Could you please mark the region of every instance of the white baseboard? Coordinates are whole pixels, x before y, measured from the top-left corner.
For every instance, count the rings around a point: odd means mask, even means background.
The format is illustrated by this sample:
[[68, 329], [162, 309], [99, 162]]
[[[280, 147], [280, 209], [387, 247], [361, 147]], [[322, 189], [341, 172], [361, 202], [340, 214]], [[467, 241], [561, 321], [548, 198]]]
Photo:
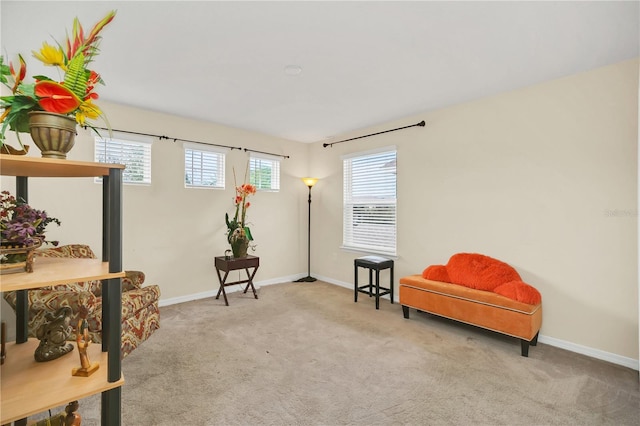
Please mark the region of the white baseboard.
[[640, 370], [639, 360], [626, 357], [600, 350], [573, 343], [547, 336], [539, 335], [538, 341], [545, 344], [588, 356], [594, 358], [602, 360], [616, 364], [636, 370]]
[[[639, 360], [626, 357], [555, 338], [540, 334], [538, 338], [538, 342], [605, 361], [640, 371], [640, 364]], [[217, 294], [217, 289], [200, 293], [162, 300], [158, 303], [160, 307], [196, 300], [213, 297]], [[303, 273], [291, 276], [262, 281], [255, 281], [255, 286], [257, 290], [262, 286], [290, 282], [294, 281], [305, 276]], [[311, 275], [322, 281], [349, 289], [353, 289], [353, 283], [339, 281], [328, 277], [317, 275]], [[241, 285], [231, 287], [227, 292], [233, 292], [241, 290]], [[389, 299], [388, 295], [382, 297]]]
[[[167, 299], [161, 299], [159, 302], [159, 307], [161, 307], [208, 298], [215, 297], [219, 287], [217, 287], [213, 290]], [[295, 275], [268, 280], [258, 281], [254, 281], [254, 286], [258, 291], [261, 286], [265, 286], [295, 281], [295, 280], [306, 275], [297, 274]], [[242, 290], [242, 286], [246, 284], [238, 285], [227, 287], [225, 290], [226, 293], [231, 293]]]
[[[559, 339], [540, 334], [538, 338], [538, 342], [588, 356], [593, 358], [602, 360], [640, 371], [640, 364], [639, 360], [622, 356], [601, 350], [588, 347]], [[317, 276], [318, 279], [332, 284], [351, 289], [354, 289], [353, 283], [342, 282], [329, 278], [329, 277]], [[383, 298], [389, 298], [389, 296], [383, 296]], [[394, 300], [400, 300], [396, 296]]]

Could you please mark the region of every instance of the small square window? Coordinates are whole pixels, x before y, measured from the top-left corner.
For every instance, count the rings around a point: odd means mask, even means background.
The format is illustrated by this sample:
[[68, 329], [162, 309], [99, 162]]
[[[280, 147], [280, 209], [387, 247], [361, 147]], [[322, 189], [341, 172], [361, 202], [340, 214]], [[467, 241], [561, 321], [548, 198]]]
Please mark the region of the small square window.
[[254, 185], [257, 190], [270, 191], [279, 191], [280, 187], [280, 158], [275, 157], [251, 153], [250, 158], [250, 183]]
[[[123, 183], [134, 184], [151, 184], [151, 142], [135, 141], [122, 138], [113, 138], [109, 139], [96, 136], [94, 157], [96, 162], [122, 164], [126, 166], [123, 172]], [[101, 181], [101, 178], [96, 178], [97, 183]]]
[[225, 154], [223, 151], [203, 145], [197, 145], [185, 144], [184, 148], [185, 168], [185, 187], [190, 188], [219, 188], [223, 189], [225, 186]]

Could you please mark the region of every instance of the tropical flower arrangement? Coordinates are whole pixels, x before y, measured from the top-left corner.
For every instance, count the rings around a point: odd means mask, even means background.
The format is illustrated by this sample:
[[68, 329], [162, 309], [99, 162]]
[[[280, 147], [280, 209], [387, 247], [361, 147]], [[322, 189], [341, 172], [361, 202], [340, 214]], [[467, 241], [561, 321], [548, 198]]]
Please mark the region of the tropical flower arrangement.
[[0, 192], [0, 239], [3, 244], [7, 244], [21, 246], [28, 246], [33, 244], [38, 240], [49, 243], [56, 246], [59, 241], [45, 241], [45, 233], [47, 226], [51, 223], [56, 223], [59, 227], [61, 223], [57, 218], [51, 217], [43, 210], [38, 210], [33, 208], [23, 201], [17, 199], [7, 191]]
[[94, 86], [104, 83], [99, 74], [88, 68], [99, 51], [100, 33], [115, 17], [116, 11], [111, 11], [86, 34], [77, 17], [74, 19], [71, 37], [67, 36], [65, 44], [55, 42], [55, 46], [45, 42], [39, 51], [32, 51], [33, 56], [47, 66], [56, 67], [61, 73], [61, 82], [42, 75], [35, 75], [33, 84], [25, 82], [26, 74], [26, 63], [22, 55], [18, 55], [19, 66], [8, 63], [4, 57], [0, 57], [0, 82], [11, 90], [11, 96], [0, 96], [0, 108], [4, 110], [0, 118], [0, 148], [5, 140], [5, 133], [8, 128], [15, 131], [21, 145], [19, 133], [29, 133], [29, 111], [44, 111], [75, 117], [76, 122], [81, 125], [90, 127], [97, 132], [94, 126], [85, 120], [94, 120], [101, 117], [110, 127], [103, 113], [93, 101], [99, 98]]
[[[234, 255], [237, 255], [234, 245], [244, 242], [248, 245], [253, 239], [250, 229], [247, 225], [246, 219], [247, 219], [246, 213], [251, 204], [247, 199], [251, 195], [256, 194], [256, 187], [249, 183], [245, 183], [238, 186], [236, 183], [235, 170], [234, 171], [234, 183], [236, 194], [234, 199], [235, 211], [233, 219], [229, 219], [229, 214], [225, 212], [225, 220], [227, 227], [227, 239], [234, 249]], [[250, 247], [255, 250], [255, 246]], [[245, 182], [246, 182], [246, 172], [245, 174]]]

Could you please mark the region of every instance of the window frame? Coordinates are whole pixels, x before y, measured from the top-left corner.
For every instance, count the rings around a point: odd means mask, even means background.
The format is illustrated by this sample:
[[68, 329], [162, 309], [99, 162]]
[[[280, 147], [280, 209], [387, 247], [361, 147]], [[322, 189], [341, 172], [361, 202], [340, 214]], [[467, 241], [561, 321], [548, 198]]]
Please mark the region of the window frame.
[[[152, 184], [152, 149], [153, 139], [147, 137], [136, 135], [132, 137], [131, 135], [119, 132], [112, 132], [111, 137], [95, 136], [94, 143], [94, 161], [106, 164], [116, 163], [125, 165], [122, 175], [122, 183], [128, 185], [140, 185], [147, 186]], [[109, 143], [117, 143], [121, 144], [120, 155], [126, 146], [142, 148], [142, 168], [141, 172], [143, 176], [141, 181], [130, 180], [131, 168], [129, 162], [120, 156], [112, 162], [106, 162], [106, 151]], [[102, 177], [96, 177], [94, 181], [98, 183], [102, 182]], [[104, 152], [105, 156], [104, 159], [98, 156]]]
[[[268, 192], [279, 192], [281, 187], [281, 158], [277, 156], [259, 153], [249, 152], [249, 182], [256, 187], [257, 191]], [[263, 187], [263, 182], [257, 182], [255, 178], [256, 177], [255, 170], [254, 161], [264, 162], [265, 165], [270, 164], [271, 172], [271, 181], [268, 188]], [[274, 179], [274, 169], [276, 169], [276, 175]], [[274, 187], [274, 181], [275, 179], [275, 187]]]
[[[225, 189], [226, 185], [226, 154], [228, 149], [212, 146], [205, 144], [183, 143], [183, 149], [184, 185], [185, 189]], [[214, 155], [218, 157], [215, 161], [218, 162], [219, 170], [216, 174], [217, 181], [221, 180], [221, 184], [209, 185], [199, 184], [201, 185], [191, 184], [187, 184], [187, 151], [196, 152], [202, 154], [203, 158], [206, 155]], [[200, 173], [204, 173], [204, 170], [200, 169]]]
[[[359, 152], [342, 156], [343, 166], [343, 230], [342, 249], [385, 255], [393, 257], [397, 256], [397, 150], [396, 146], [387, 146], [378, 149]], [[377, 163], [387, 163], [394, 160], [393, 179], [388, 179], [371, 169]], [[378, 177], [379, 191], [387, 194], [380, 197], [371, 196], [371, 192], [378, 190], [371, 186], [371, 176]], [[364, 162], [360, 164], [361, 171], [354, 177], [354, 161], [366, 162], [368, 158], [373, 163], [365, 166]], [[365, 229], [356, 229], [358, 219]], [[358, 187], [354, 189], [354, 179], [361, 181]], [[367, 214], [365, 209], [375, 209], [374, 213]], [[354, 191], [362, 192], [361, 196], [354, 195]], [[357, 211], [361, 212], [359, 219]]]

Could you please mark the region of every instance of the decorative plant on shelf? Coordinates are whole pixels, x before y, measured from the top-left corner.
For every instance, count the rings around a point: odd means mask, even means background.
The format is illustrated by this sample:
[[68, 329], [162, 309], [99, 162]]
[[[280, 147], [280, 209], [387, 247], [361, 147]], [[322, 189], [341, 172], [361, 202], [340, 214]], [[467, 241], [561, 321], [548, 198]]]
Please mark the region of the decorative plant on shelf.
[[18, 133], [29, 133], [29, 112], [44, 111], [74, 117], [77, 124], [90, 127], [97, 132], [94, 126], [86, 120], [93, 120], [101, 117], [109, 127], [106, 117], [93, 101], [99, 98], [94, 86], [104, 83], [99, 74], [88, 68], [99, 51], [100, 31], [115, 18], [116, 11], [111, 11], [85, 35], [83, 28], [78, 19], [74, 18], [72, 34], [63, 45], [57, 42], [52, 46], [45, 41], [39, 51], [32, 51], [33, 56], [45, 65], [57, 67], [63, 80], [59, 82], [46, 76], [38, 75], [33, 76], [34, 82], [30, 83], [25, 82], [26, 74], [26, 63], [22, 55], [18, 55], [18, 68], [12, 63], [8, 64], [4, 57], [0, 57], [0, 82], [11, 90], [11, 96], [0, 96], [0, 108], [4, 110], [0, 118], [0, 149], [5, 141], [5, 135], [7, 128], [15, 131], [19, 142], [23, 146]]
[[[53, 222], [59, 226], [61, 223], [57, 218], [51, 217], [43, 210], [38, 210], [33, 208], [23, 201], [19, 201], [7, 191], [1, 191], [0, 196], [0, 241], [2, 246], [22, 247], [37, 246], [43, 243], [49, 243], [56, 246], [59, 241], [46, 241], [45, 236], [46, 227]], [[1, 263], [12, 263], [24, 260], [25, 254], [4, 254], [0, 256]]]
[[[247, 199], [247, 197], [256, 193], [256, 187], [250, 183], [244, 183], [239, 186], [236, 183], [235, 169], [234, 172], [234, 183], [236, 194], [234, 199], [235, 209], [234, 219], [230, 219], [228, 213], [224, 214], [227, 227], [227, 237], [228, 241], [231, 245], [234, 257], [245, 257], [250, 243], [253, 239], [251, 232], [246, 221], [246, 213], [251, 204]], [[245, 182], [247, 179], [247, 173], [245, 173]], [[252, 250], [255, 250], [255, 246], [251, 246]]]

